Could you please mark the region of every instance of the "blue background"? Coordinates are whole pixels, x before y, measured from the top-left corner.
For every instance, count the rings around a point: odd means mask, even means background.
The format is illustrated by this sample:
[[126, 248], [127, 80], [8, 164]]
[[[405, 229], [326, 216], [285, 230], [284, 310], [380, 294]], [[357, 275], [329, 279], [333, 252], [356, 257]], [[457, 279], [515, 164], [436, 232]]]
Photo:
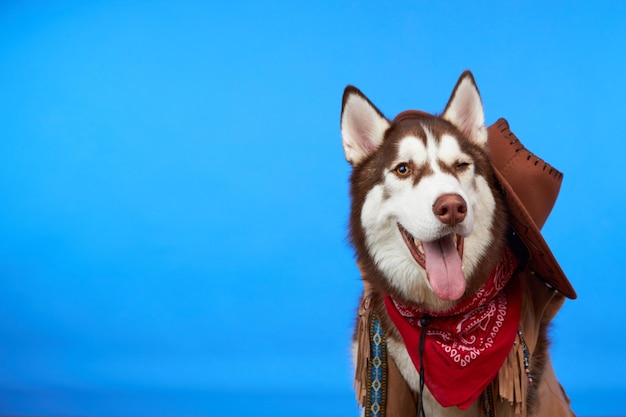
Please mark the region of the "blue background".
[[623, 122], [626, 115], [626, 3], [622, 2], [344, 2], [265, 2], [113, 1], [3, 1], [0, 10], [0, 415], [33, 416], [343, 416], [356, 415], [349, 352], [353, 316], [360, 290], [359, 276], [346, 240], [349, 168], [340, 145], [339, 116], [344, 85], [356, 84], [389, 118], [408, 107], [441, 112], [461, 71], [471, 68], [481, 91], [488, 124], [504, 116], [527, 147], [565, 173], [561, 194], [543, 233], [580, 296], [566, 303], [554, 324], [552, 349], [556, 370], [579, 415], [626, 415], [624, 298], [622, 209], [626, 205]]

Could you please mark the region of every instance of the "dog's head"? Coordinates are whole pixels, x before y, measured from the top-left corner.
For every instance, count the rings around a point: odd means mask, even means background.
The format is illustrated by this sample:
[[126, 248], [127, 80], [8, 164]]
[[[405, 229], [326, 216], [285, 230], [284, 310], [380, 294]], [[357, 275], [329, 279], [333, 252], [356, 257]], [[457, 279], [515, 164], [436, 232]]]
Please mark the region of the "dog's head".
[[466, 294], [473, 292], [487, 279], [485, 272], [497, 261], [488, 251], [501, 244], [504, 227], [504, 205], [493, 184], [493, 172], [486, 152], [487, 136], [481, 99], [471, 72], [466, 72], [460, 77], [442, 116], [398, 117], [391, 122], [356, 88], [349, 86], [344, 92], [341, 119], [342, 140], [346, 158], [353, 166], [351, 193], [352, 197], [351, 238], [361, 265], [367, 275], [381, 276], [386, 290], [405, 300], [424, 305], [433, 310], [448, 309]]

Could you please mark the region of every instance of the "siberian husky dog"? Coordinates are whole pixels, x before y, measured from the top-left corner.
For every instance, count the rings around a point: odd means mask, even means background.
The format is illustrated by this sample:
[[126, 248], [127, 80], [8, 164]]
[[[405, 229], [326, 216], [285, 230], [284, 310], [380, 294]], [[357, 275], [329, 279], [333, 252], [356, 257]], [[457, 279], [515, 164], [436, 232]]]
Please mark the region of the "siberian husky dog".
[[[496, 185], [486, 149], [488, 137], [480, 95], [471, 72], [465, 72], [458, 81], [442, 114], [438, 116], [388, 120], [361, 91], [349, 85], [344, 92], [341, 117], [342, 142], [346, 158], [352, 166], [350, 237], [364, 279], [382, 293], [391, 295], [393, 299], [437, 313], [452, 309], [483, 286], [501, 258], [507, 241], [507, 213], [504, 200]], [[388, 318], [381, 317], [386, 336], [388, 353], [413, 392], [420, 392], [420, 377], [398, 332]], [[422, 403], [427, 415], [476, 415], [479, 411], [476, 403], [466, 409], [440, 406], [426, 387], [422, 387]]]

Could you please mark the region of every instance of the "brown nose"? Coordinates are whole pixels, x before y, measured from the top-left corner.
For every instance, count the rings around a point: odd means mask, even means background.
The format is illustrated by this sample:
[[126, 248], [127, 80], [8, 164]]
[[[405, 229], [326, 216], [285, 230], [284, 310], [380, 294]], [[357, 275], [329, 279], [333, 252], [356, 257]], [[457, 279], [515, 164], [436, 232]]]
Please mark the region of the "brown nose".
[[457, 194], [443, 194], [434, 203], [432, 208], [435, 215], [441, 222], [452, 227], [464, 220], [467, 210], [467, 205], [463, 198]]

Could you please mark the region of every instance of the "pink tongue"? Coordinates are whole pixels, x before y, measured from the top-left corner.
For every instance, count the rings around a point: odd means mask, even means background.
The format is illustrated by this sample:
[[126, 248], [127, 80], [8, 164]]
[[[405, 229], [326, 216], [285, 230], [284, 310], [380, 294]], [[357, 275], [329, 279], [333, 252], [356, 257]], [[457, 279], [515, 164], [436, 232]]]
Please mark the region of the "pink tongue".
[[431, 287], [437, 296], [443, 300], [458, 300], [464, 294], [465, 288], [465, 281], [462, 269], [462, 262], [451, 235], [449, 235], [438, 240], [430, 242], [423, 242], [425, 254], [425, 265]]

